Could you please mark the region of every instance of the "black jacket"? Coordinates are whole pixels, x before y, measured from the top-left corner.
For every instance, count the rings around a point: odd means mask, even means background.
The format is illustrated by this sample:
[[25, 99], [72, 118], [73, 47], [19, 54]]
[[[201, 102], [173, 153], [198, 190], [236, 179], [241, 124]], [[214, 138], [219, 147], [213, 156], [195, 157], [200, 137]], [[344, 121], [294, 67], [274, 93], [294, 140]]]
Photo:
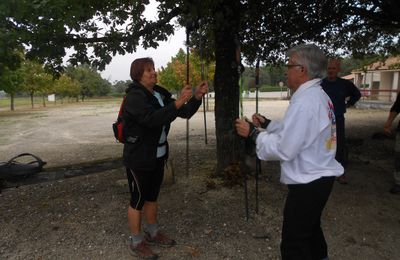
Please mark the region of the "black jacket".
[[[390, 112], [394, 112], [398, 114], [400, 113], [400, 91], [397, 95], [395, 102], [392, 106], [390, 110]], [[397, 127], [397, 131], [399, 131], [400, 133], [400, 120]]]
[[[324, 78], [321, 83], [321, 85], [324, 90], [330, 98], [334, 106], [334, 112], [336, 117], [343, 117], [347, 107], [354, 106], [357, 101], [361, 98], [361, 94], [358, 88], [350, 81], [342, 78], [338, 78], [334, 81], [330, 81], [326, 78]], [[347, 97], [350, 99], [346, 102]]]
[[154, 87], [154, 91], [160, 93], [164, 103], [164, 107], [161, 107], [156, 97], [142, 85], [137, 82], [135, 82], [128, 87], [126, 99], [122, 116], [124, 123], [124, 129], [125, 137], [127, 141], [124, 145], [123, 156], [124, 165], [129, 168], [136, 170], [154, 170], [156, 164], [158, 143], [161, 135], [164, 124], [167, 136], [170, 128], [170, 123], [176, 119], [176, 117], [189, 118], [196, 112], [201, 104], [201, 101], [193, 97], [184, 105], [178, 110], [173, 102], [175, 101], [167, 90], [157, 85]]

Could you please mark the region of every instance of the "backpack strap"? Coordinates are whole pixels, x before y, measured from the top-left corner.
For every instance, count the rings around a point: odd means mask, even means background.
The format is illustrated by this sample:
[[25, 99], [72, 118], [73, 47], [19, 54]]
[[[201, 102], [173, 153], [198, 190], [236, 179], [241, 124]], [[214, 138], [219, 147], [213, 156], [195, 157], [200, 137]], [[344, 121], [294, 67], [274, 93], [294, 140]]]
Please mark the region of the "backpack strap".
[[124, 143], [123, 128], [123, 120], [122, 116], [124, 111], [124, 106], [126, 98], [126, 96], [125, 94], [121, 103], [119, 112], [117, 118], [116, 123], [115, 121], [112, 125], [112, 127], [114, 134], [114, 136], [118, 142], [123, 143]]
[[30, 156], [34, 158], [35, 160], [36, 161], [32, 161], [26, 164], [29, 164], [38, 163], [39, 167], [41, 167], [47, 163], [45, 162], [40, 158], [30, 153], [23, 153], [21, 154], [20, 154], [12, 158], [8, 161], [9, 164], [14, 163], [17, 158], [25, 156]]
[[[25, 178], [32, 174], [34, 174], [42, 171], [42, 167], [47, 163], [43, 161], [38, 157], [29, 153], [23, 153], [11, 158], [7, 163], [0, 163], [0, 179], [4, 179], [10, 181], [16, 181], [22, 178]], [[36, 160], [26, 163], [19, 162], [15, 159], [17, 159], [26, 156], [31, 156]]]
[[118, 115], [117, 120], [118, 121], [122, 119], [122, 115], [124, 110], [124, 106], [126, 98], [126, 94], [123, 98], [119, 111]]

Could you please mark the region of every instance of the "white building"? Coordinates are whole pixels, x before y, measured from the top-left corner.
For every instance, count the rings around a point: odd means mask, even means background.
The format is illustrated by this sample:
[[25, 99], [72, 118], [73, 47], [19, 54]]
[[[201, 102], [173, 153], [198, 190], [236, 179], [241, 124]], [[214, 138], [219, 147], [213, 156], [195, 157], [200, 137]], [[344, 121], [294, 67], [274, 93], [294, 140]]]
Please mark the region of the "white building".
[[396, 98], [397, 93], [400, 89], [400, 56], [395, 57], [390, 57], [383, 61], [378, 61], [371, 64], [367, 66], [362, 69], [353, 70], [351, 74], [354, 74], [354, 83], [362, 92], [363, 96], [367, 97], [372, 100], [378, 100], [383, 101], [394, 102]]

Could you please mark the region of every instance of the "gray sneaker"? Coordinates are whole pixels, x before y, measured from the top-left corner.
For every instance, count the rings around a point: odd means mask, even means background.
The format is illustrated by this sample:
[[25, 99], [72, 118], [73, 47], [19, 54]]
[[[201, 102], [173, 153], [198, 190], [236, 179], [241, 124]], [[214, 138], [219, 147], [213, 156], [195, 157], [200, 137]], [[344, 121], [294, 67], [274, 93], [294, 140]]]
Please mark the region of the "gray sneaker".
[[152, 238], [148, 232], [145, 232], [145, 237], [146, 241], [150, 244], [154, 244], [166, 247], [171, 247], [175, 245], [176, 245], [176, 241], [163, 234], [159, 231], [157, 231], [156, 235], [153, 237]]
[[130, 251], [132, 255], [143, 259], [149, 259], [153, 260], [158, 259], [158, 255], [156, 254], [154, 254], [145, 241], [142, 241], [142, 242], [136, 245], [132, 245], [134, 244], [130, 243]]

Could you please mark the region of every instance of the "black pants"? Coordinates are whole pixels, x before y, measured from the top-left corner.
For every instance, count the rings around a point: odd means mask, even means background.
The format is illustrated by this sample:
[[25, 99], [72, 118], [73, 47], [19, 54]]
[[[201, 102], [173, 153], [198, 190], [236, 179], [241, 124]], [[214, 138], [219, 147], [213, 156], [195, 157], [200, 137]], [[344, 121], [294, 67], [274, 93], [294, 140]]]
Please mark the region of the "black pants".
[[319, 179], [307, 184], [288, 185], [288, 193], [284, 209], [281, 249], [282, 260], [320, 260], [327, 257], [327, 245], [321, 227], [321, 215], [332, 189], [335, 177], [323, 177]]
[[398, 127], [397, 129], [395, 142], [395, 146], [394, 148], [395, 152], [394, 157], [395, 155], [394, 165], [395, 163], [395, 169], [394, 174], [395, 184], [400, 185], [400, 130]]
[[337, 117], [336, 118], [336, 125], [337, 145], [337, 149], [335, 158], [345, 169], [347, 165], [346, 150], [345, 130], [345, 120], [344, 116], [339, 116]]

